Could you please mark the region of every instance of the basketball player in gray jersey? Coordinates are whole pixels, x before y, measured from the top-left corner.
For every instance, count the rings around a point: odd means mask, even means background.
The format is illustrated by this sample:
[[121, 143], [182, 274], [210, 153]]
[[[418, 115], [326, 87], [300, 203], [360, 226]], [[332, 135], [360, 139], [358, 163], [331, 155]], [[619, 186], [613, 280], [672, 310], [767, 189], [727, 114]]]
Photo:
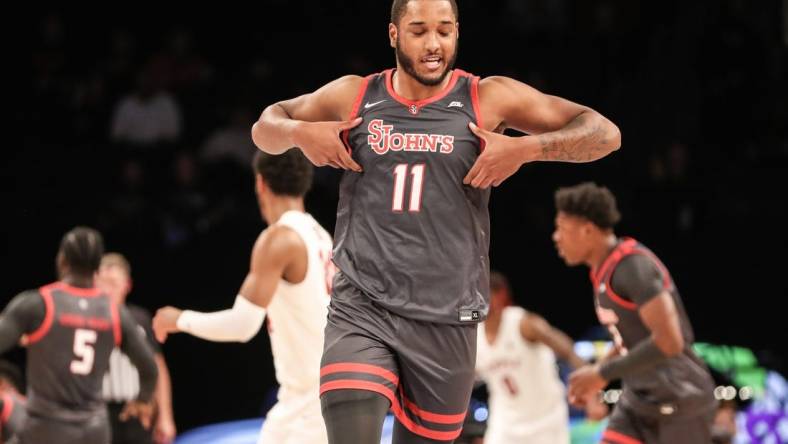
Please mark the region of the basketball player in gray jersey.
[[559, 189], [555, 197], [558, 212], [553, 238], [560, 255], [568, 265], [586, 264], [590, 267], [598, 318], [609, 330], [615, 345], [613, 354], [601, 362], [580, 368], [570, 375], [568, 394], [571, 402], [578, 405], [606, 386], [609, 381], [621, 379], [623, 390], [602, 437], [603, 443], [698, 444], [711, 442], [711, 421], [716, 405], [713, 395], [713, 380], [705, 364], [692, 350], [694, 333], [675, 284], [667, 269], [651, 251], [633, 239], [616, 237], [612, 229], [620, 218], [615, 199], [609, 190], [591, 183], [586, 183], [571, 187]]
[[105, 405], [101, 399], [102, 380], [108, 366], [112, 349], [118, 344], [138, 369], [140, 376], [140, 394], [136, 401], [131, 403], [123, 414], [141, 416], [144, 421], [149, 421], [151, 407], [149, 403], [155, 386], [157, 372], [153, 354], [127, 310], [114, 304], [108, 297], [93, 286], [93, 277], [98, 268], [103, 252], [103, 241], [98, 231], [79, 226], [64, 235], [56, 258], [60, 281], [34, 290], [23, 292], [11, 301], [0, 317], [0, 355], [21, 341], [27, 346], [28, 416], [19, 435], [19, 443], [108, 444], [110, 434]]
[[[457, 55], [458, 13], [455, 0], [394, 0], [389, 28], [390, 45], [396, 50], [396, 68], [366, 77], [350, 75], [337, 79], [314, 92], [267, 107], [251, 130], [254, 142], [262, 150], [275, 155], [297, 145], [314, 164], [346, 169], [341, 185], [335, 237], [334, 260], [341, 272], [336, 275], [326, 330], [321, 373], [321, 399], [330, 443], [378, 443], [386, 410], [390, 407], [397, 418], [393, 442], [451, 442], [459, 436], [473, 383], [477, 325], [487, 314], [489, 283], [488, 247], [489, 233], [488, 200], [491, 186], [499, 185], [525, 163], [539, 160], [583, 162], [601, 158], [621, 145], [617, 127], [594, 110], [541, 92], [510, 78], [500, 77], [479, 78], [453, 67]], [[507, 126], [529, 133], [527, 137], [510, 137], [501, 134]]]

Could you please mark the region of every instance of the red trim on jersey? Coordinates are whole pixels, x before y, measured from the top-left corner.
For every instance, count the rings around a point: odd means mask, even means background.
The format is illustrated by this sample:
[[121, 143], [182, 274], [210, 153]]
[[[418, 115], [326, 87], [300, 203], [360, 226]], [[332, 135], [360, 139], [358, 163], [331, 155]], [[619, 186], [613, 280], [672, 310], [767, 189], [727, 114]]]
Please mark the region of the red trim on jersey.
[[356, 363], [335, 363], [333, 364], [329, 364], [321, 368], [320, 377], [323, 377], [330, 374], [345, 372], [352, 372], [370, 374], [379, 376], [391, 382], [396, 386], [399, 382], [398, 376], [389, 370], [375, 365]]
[[639, 249], [634, 249], [624, 256], [635, 254], [641, 254], [649, 257], [657, 266], [660, 270], [662, 274], [663, 282], [663, 289], [669, 289], [672, 285], [673, 281], [671, 276], [665, 265], [661, 261], [656, 255], [651, 252], [647, 250]]
[[54, 314], [55, 308], [51, 293], [52, 289], [56, 287], [58, 283], [54, 283], [40, 288], [39, 291], [45, 304], [45, 311], [46, 309], [45, 317], [40, 326], [34, 331], [28, 335], [27, 344], [29, 345], [39, 341], [47, 334], [50, 329], [54, 319]]
[[611, 286], [609, 282], [610, 278], [609, 277], [606, 290], [607, 294], [613, 302], [619, 305], [623, 308], [629, 310], [636, 310], [638, 305], [634, 302], [619, 295], [615, 293]]
[[[607, 277], [605, 284], [607, 293], [611, 300], [626, 309], [631, 310], [637, 309], [637, 304], [632, 301], [617, 294], [613, 289], [611, 283], [616, 268], [621, 261], [627, 257], [636, 254], [641, 254], [650, 258], [657, 266], [662, 274], [663, 286], [664, 290], [670, 289], [672, 285], [672, 279], [667, 269], [664, 265], [654, 254], [647, 250], [638, 248], [635, 239], [627, 238], [615, 252], [611, 256], [616, 256], [612, 262], [606, 265], [612, 270]], [[608, 271], [606, 269], [596, 277], [601, 278]]]
[[102, 294], [98, 288], [94, 287], [87, 288], [79, 287], [72, 286], [64, 282], [60, 281], [51, 285], [58, 289], [75, 296], [84, 297], [96, 297]]
[[[352, 109], [350, 114], [347, 120], [351, 121], [357, 117], [359, 108], [367, 89], [369, 82], [374, 75], [369, 75], [363, 79], [356, 97], [354, 101]], [[342, 130], [342, 139], [348, 152], [351, 152], [352, 150], [349, 143], [349, 134], [350, 130]]]
[[384, 71], [387, 90], [390, 96], [400, 103], [409, 107], [414, 106], [418, 109], [424, 106], [439, 100], [443, 98], [451, 92], [460, 77], [468, 76], [468, 73], [458, 69], [453, 70], [450, 81], [445, 88], [433, 96], [423, 99], [414, 101], [403, 97], [396, 93], [393, 87], [392, 80], [394, 68]]
[[607, 429], [603, 432], [602, 439], [608, 440], [615, 444], [643, 444], [642, 441], [616, 431], [609, 429]]
[[600, 267], [595, 270], [591, 270], [590, 275], [595, 288], [594, 289], [595, 293], [600, 283], [600, 279], [604, 276], [611, 264], [616, 263], [622, 258], [622, 248], [630, 249], [636, 245], [637, 241], [631, 238], [624, 238], [622, 242], [617, 245], [604, 261]]
[[390, 400], [392, 411], [401, 424], [414, 434], [434, 440], [449, 441], [456, 439], [462, 433], [462, 424], [458, 429], [449, 431], [437, 431], [418, 424], [414, 423], [412, 419], [406, 415], [393, 391], [384, 385], [368, 381], [356, 380], [346, 380], [337, 380], [324, 383], [320, 387], [320, 394], [333, 390], [344, 389], [354, 389], [371, 391], [380, 394]]
[[0, 426], [5, 423], [7, 423], [10, 417], [13, 410], [14, 404], [13, 397], [7, 394], [3, 394], [2, 397], [3, 403], [4, 403], [2, 411], [0, 414]]
[[403, 400], [405, 407], [411, 411], [417, 416], [427, 421], [439, 424], [460, 424], [464, 422], [467, 412], [467, 411], [457, 414], [441, 414], [428, 411], [421, 409], [414, 403], [405, 397], [401, 384], [400, 387], [400, 394]]
[[[478, 84], [481, 79], [477, 76], [473, 76], [471, 82], [471, 97], [473, 110], [476, 117], [476, 124], [478, 128], [484, 129], [483, 123], [483, 119], [480, 110], [480, 105], [478, 91]], [[480, 144], [480, 152], [484, 151], [486, 143], [482, 138], [479, 138]]]
[[110, 304], [110, 313], [112, 321], [112, 328], [115, 346], [120, 346], [122, 341], [122, 334], [121, 323], [119, 315], [119, 309], [117, 305], [113, 300], [109, 300]]

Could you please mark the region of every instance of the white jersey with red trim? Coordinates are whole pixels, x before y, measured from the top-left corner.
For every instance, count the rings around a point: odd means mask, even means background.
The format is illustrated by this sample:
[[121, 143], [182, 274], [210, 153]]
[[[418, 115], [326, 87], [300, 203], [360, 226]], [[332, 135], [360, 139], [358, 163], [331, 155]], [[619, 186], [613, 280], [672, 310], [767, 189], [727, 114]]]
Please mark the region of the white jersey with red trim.
[[490, 413], [485, 443], [490, 444], [509, 442], [533, 442], [568, 443], [568, 408], [565, 398], [565, 388], [559, 377], [554, 352], [544, 344], [531, 342], [522, 337], [520, 325], [527, 311], [520, 307], [507, 307], [503, 311], [499, 328], [495, 340], [492, 344], [487, 341], [484, 322], [478, 328], [476, 370], [478, 377], [486, 382], [489, 394], [489, 409]]
[[[309, 214], [297, 211], [289, 211], [282, 215], [276, 225], [288, 227], [299, 235], [307, 249], [308, 261], [306, 276], [302, 282], [295, 284], [280, 280], [276, 292], [267, 308], [269, 327], [269, 333], [276, 372], [276, 378], [282, 390], [300, 393], [313, 390], [318, 397], [320, 363], [323, 346], [324, 331], [327, 315], [327, 308], [330, 298], [330, 287], [334, 272], [334, 266], [331, 260], [331, 253], [333, 246], [332, 238]], [[280, 398], [285, 393], [280, 391]]]

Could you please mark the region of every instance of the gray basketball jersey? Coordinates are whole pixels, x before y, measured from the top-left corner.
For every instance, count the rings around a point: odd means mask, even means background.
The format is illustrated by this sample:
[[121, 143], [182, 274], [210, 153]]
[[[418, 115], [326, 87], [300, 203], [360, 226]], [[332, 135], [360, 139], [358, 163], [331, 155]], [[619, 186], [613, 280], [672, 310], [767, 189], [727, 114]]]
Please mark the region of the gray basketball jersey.
[[334, 261], [344, 275], [376, 303], [404, 317], [440, 323], [478, 322], [486, 317], [488, 307], [489, 191], [466, 186], [462, 182], [483, 148], [481, 142], [468, 128], [470, 121], [482, 126], [478, 108], [478, 78], [455, 68], [446, 88], [435, 96], [415, 102], [399, 96], [392, 87], [393, 69], [367, 77], [355, 102], [351, 118], [362, 117], [363, 123], [342, 135], [354, 159], [363, 169], [362, 173], [346, 171], [341, 181], [335, 238]]
[[611, 281], [618, 264], [629, 255], [640, 254], [649, 258], [659, 267], [664, 289], [672, 295], [676, 308], [683, 337], [686, 345], [683, 352], [654, 368], [623, 378], [624, 391], [619, 403], [643, 415], [661, 417], [683, 417], [701, 414], [714, 405], [712, 378], [705, 364], [692, 350], [694, 334], [679, 293], [667, 269], [654, 253], [632, 238], [623, 238], [592, 277], [597, 313], [600, 322], [608, 327], [616, 344], [626, 350], [649, 338], [651, 333], [640, 317], [637, 304], [621, 295], [616, 294], [611, 285]]
[[107, 370], [110, 355], [114, 347], [121, 343], [121, 329], [118, 308], [107, 296], [95, 288], [77, 288], [58, 282], [37, 290], [45, 303], [46, 315], [40, 327], [28, 335], [28, 362], [27, 369], [28, 391], [28, 412], [41, 416], [68, 421], [84, 421], [105, 409], [101, 397], [102, 379]]

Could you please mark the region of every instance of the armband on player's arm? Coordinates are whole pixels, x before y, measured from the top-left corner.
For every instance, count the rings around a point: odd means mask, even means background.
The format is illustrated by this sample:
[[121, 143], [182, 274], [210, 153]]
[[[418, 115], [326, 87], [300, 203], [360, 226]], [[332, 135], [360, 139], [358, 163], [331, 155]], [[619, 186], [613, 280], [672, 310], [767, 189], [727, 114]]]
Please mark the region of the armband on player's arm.
[[653, 367], [669, 359], [659, 348], [653, 338], [649, 337], [631, 349], [627, 355], [623, 356], [617, 356], [602, 363], [599, 368], [599, 373], [605, 380], [610, 381], [634, 374]]
[[241, 295], [237, 295], [233, 308], [215, 312], [205, 313], [188, 310], [183, 311], [177, 320], [177, 329], [203, 339], [218, 342], [247, 342], [259, 332], [265, 318], [266, 309], [251, 302]]

